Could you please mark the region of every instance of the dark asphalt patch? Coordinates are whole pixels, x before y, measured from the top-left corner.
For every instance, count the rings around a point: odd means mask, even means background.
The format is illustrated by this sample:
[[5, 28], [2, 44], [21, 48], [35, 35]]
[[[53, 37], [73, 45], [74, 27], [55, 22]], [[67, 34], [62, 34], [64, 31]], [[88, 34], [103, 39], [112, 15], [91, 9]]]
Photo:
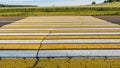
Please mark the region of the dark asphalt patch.
[[120, 16], [93, 16], [100, 19], [105, 20], [112, 23], [119, 24], [120, 26]]
[[25, 18], [26, 17], [0, 17], [0, 27], [2, 27], [3, 26], [14, 22]]

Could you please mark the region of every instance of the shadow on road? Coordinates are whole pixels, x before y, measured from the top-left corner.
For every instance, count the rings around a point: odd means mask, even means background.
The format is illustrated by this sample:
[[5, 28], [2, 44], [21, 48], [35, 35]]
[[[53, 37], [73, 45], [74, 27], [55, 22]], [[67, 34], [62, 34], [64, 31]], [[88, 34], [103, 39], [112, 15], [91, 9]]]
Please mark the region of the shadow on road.
[[120, 16], [95, 16], [93, 17], [97, 18], [108, 21], [109, 22], [116, 23], [114, 24], [119, 24], [120, 26]]

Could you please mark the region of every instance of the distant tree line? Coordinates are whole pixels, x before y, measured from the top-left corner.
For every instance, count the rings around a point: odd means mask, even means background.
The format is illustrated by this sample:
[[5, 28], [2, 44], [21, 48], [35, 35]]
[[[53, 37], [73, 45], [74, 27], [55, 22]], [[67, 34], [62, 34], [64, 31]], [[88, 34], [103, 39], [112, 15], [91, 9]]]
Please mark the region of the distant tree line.
[[[105, 0], [104, 3], [116, 2], [120, 2], [120, 0]], [[93, 0], [92, 4], [96, 4], [95, 0], [94, 2]]]
[[0, 7], [36, 7], [36, 5], [10, 5], [0, 4]]
[[115, 2], [119, 2], [120, 0], [105, 0], [104, 3]]

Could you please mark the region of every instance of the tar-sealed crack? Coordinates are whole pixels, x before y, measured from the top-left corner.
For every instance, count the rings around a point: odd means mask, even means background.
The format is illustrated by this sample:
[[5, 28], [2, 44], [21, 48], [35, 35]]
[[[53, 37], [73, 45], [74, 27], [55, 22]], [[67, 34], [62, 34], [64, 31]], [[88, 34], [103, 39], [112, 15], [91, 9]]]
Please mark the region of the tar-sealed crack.
[[66, 57], [68, 58], [67, 63], [71, 64], [70, 63], [72, 62], [69, 61], [73, 58], [67, 55], [69, 54], [66, 52]]
[[40, 43], [40, 45], [36, 55], [36, 61], [32, 67], [30, 68], [35, 68], [39, 61], [39, 55], [38, 57], [39, 53], [39, 52], [41, 48], [43, 41], [49, 36], [51, 32], [49, 32], [48, 35], [45, 36]]
[[26, 58], [23, 58], [23, 61], [26, 65], [27, 63], [26, 60], [25, 62]]

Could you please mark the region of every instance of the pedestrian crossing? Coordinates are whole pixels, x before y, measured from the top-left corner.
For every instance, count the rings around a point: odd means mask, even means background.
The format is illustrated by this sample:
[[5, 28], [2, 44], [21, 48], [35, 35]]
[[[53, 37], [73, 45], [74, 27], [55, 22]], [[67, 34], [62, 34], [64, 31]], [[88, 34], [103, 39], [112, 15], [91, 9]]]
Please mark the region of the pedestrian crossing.
[[[90, 20], [96, 20], [94, 21], [90, 21], [90, 23], [86, 21], [87, 22], [81, 20], [80, 22], [68, 22], [70, 21], [64, 22], [40, 22], [39, 23], [40, 19], [39, 17], [32, 17], [35, 21], [31, 21], [31, 17], [29, 19], [29, 17], [26, 19], [24, 19], [4, 26], [0, 28], [0, 57], [19, 57], [17, 58], [26, 57], [30, 57], [35, 58], [36, 56], [39, 57], [45, 57], [43, 58], [52, 57], [120, 57], [120, 26], [115, 24], [112, 24], [108, 22], [104, 21], [101, 21], [93, 18]], [[106, 24], [108, 23], [108, 25]], [[90, 24], [87, 24], [88, 23]]]

